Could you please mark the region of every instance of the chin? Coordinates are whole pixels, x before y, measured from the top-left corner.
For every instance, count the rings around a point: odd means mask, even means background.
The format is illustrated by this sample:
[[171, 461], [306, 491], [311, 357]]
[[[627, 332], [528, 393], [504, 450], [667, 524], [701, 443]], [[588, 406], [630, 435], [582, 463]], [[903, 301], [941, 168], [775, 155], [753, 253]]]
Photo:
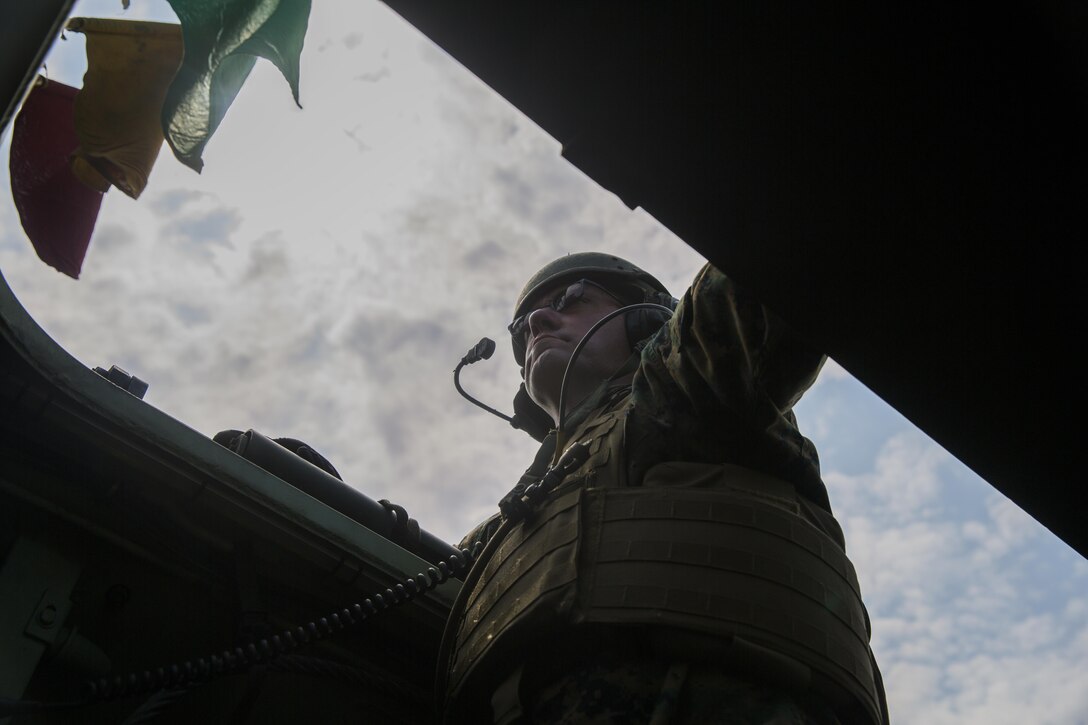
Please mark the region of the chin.
[[547, 364], [540, 366], [534, 364], [525, 377], [526, 388], [533, 401], [546, 410], [548, 410], [548, 403], [557, 401], [565, 366]]

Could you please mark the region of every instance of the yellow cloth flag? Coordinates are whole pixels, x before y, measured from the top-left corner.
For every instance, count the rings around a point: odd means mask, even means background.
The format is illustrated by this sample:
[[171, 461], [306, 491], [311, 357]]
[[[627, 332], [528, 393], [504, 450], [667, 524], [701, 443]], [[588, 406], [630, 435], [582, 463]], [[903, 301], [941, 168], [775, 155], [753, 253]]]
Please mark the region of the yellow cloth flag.
[[67, 25], [68, 30], [85, 34], [88, 66], [83, 85], [75, 100], [75, 128], [81, 146], [72, 155], [72, 172], [88, 187], [104, 192], [111, 184], [135, 200], [143, 191], [164, 139], [160, 118], [164, 97], [182, 60], [183, 44], [180, 25], [172, 24], [92, 18], [72, 18]]

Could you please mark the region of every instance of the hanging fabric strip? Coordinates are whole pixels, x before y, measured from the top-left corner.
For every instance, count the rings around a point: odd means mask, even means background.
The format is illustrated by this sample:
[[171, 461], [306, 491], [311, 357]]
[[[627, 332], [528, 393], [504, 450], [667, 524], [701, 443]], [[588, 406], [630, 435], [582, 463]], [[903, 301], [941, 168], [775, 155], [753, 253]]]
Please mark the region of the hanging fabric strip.
[[79, 144], [73, 121], [77, 89], [39, 77], [14, 122], [9, 163], [12, 196], [24, 230], [39, 257], [46, 263], [72, 278], [78, 278], [89, 244], [104, 193], [84, 186], [73, 174], [68, 160]]
[[162, 113], [162, 126], [165, 137], [179, 160], [199, 172], [203, 165], [202, 152], [210, 137], [216, 130], [254, 65], [257, 57], [264, 57], [274, 63], [289, 83], [294, 99], [298, 103], [299, 63], [311, 5], [310, 0], [169, 0], [182, 25], [185, 46], [184, 61], [168, 93]]
[[111, 184], [135, 200], [142, 193], [163, 141], [159, 119], [165, 95], [181, 61], [182, 42], [180, 25], [91, 18], [72, 18], [67, 25], [68, 30], [85, 34], [88, 66], [83, 86], [76, 99], [75, 123], [80, 145], [73, 160], [73, 173], [91, 188], [104, 192]]

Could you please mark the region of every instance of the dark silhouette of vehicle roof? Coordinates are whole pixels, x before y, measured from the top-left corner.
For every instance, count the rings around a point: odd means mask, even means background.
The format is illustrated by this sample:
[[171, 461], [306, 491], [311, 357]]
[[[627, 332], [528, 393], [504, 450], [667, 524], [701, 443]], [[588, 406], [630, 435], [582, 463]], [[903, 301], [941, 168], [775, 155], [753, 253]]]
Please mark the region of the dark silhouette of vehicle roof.
[[903, 415], [1082, 554], [1088, 554], [1088, 530], [1082, 524], [1076, 393], [1085, 361], [1079, 342], [1081, 269], [1073, 251], [1087, 237], [1084, 208], [1088, 196], [1088, 52], [1081, 41], [1088, 30], [1088, 14], [1073, 3], [1009, 4], [982, 12], [943, 3], [862, 4], [849, 8], [790, 3], [509, 3], [492, 0], [434, 3], [389, 0], [389, 5], [563, 144], [563, 156], [634, 208], [639, 205], [762, 299]]

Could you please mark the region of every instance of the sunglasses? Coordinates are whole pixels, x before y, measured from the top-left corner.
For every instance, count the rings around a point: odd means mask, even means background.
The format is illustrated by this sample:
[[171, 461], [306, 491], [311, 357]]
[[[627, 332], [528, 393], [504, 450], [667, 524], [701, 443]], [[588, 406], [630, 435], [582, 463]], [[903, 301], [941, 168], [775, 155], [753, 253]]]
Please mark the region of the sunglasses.
[[529, 317], [535, 312], [548, 306], [556, 312], [561, 312], [572, 304], [583, 300], [587, 286], [591, 286], [603, 292], [618, 303], [621, 302], [613, 293], [591, 280], [582, 279], [570, 285], [562, 292], [549, 301], [517, 317], [507, 328], [513, 338], [517, 341], [524, 343], [529, 327]]

